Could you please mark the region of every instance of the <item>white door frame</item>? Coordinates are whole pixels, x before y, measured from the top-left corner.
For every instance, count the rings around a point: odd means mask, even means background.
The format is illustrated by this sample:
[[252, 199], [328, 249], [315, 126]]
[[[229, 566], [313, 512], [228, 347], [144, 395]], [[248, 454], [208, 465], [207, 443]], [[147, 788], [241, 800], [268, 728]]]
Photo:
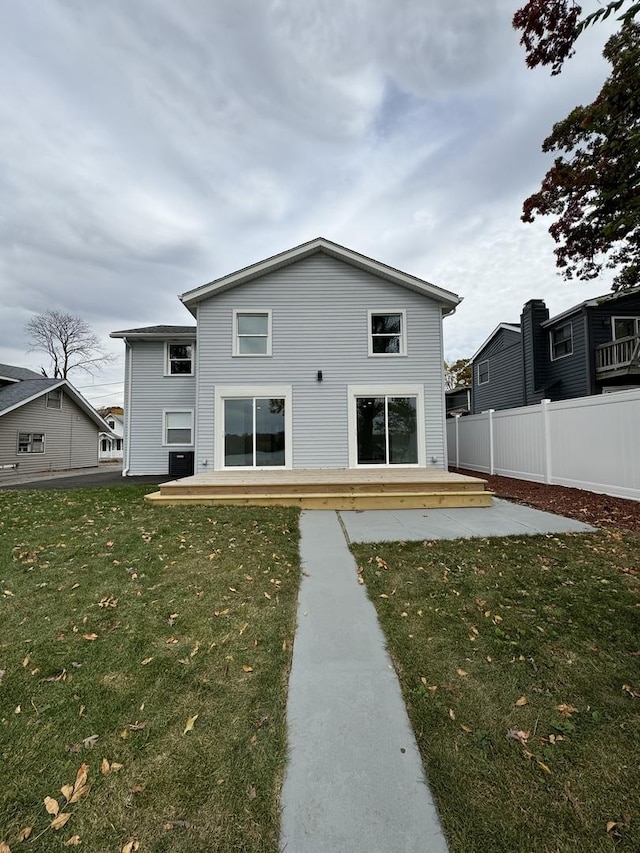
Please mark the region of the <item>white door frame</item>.
[[[214, 470], [225, 471], [278, 470], [292, 468], [293, 461], [292, 396], [292, 385], [222, 385], [215, 388], [214, 407], [214, 427], [215, 431], [214, 444]], [[228, 399], [255, 398], [283, 398], [285, 402], [285, 464], [281, 466], [224, 466], [224, 446], [225, 442], [224, 421], [224, 401]]]
[[[420, 384], [397, 385], [393, 384], [373, 384], [369, 385], [347, 385], [348, 425], [349, 455], [349, 468], [377, 468], [426, 467], [426, 444], [424, 394], [424, 385]], [[392, 463], [380, 464], [359, 464], [357, 460], [357, 421], [356, 398], [361, 397], [388, 397], [416, 397], [417, 437], [418, 462], [401, 465]]]

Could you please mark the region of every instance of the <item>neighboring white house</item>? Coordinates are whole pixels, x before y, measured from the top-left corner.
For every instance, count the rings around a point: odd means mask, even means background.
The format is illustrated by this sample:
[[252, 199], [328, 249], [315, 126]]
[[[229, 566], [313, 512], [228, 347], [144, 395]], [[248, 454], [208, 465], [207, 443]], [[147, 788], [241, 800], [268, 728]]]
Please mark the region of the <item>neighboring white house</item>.
[[98, 436], [103, 430], [108, 436], [110, 428], [95, 410], [66, 379], [47, 378], [26, 368], [0, 364], [0, 471], [18, 470], [24, 473], [98, 466]]
[[101, 433], [99, 444], [99, 461], [121, 460], [123, 456], [124, 417], [120, 414], [109, 412], [104, 415], [104, 419], [111, 430], [111, 434]]
[[125, 415], [123, 475], [156, 474], [178, 476], [195, 472], [268, 468], [344, 468], [400, 466], [446, 468], [442, 317], [453, 312], [461, 299], [452, 293], [331, 242], [321, 237], [185, 293], [180, 298], [197, 323], [189, 326], [156, 326], [112, 332], [111, 337], [125, 340]]

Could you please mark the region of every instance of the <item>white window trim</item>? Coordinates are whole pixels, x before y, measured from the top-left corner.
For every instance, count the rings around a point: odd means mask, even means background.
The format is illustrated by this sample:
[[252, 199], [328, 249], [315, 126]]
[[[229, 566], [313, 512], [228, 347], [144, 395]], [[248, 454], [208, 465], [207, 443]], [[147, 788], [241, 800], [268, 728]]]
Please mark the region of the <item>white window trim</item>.
[[[169, 340], [171, 341], [165, 341], [164, 356], [164, 376], [172, 378], [183, 378], [195, 375], [194, 374], [195, 350], [195, 340], [185, 341]], [[170, 372], [170, 346], [191, 346], [192, 351], [191, 356], [191, 369], [190, 373], [184, 373], [176, 374]]]
[[[401, 309], [397, 310], [383, 309], [376, 310], [370, 309], [367, 313], [367, 326], [368, 356], [374, 358], [391, 358], [406, 357], [407, 353], [407, 338], [406, 309]], [[373, 346], [372, 317], [375, 315], [393, 315], [391, 314], [401, 315], [400, 350], [398, 353], [373, 353]]]
[[[567, 322], [549, 330], [549, 336], [550, 358], [551, 361], [556, 361], [573, 355], [573, 325], [571, 322]], [[570, 330], [570, 351], [561, 355], [554, 356], [554, 343], [553, 334], [561, 329], [562, 329], [568, 326]]]
[[[34, 430], [18, 430], [16, 434], [16, 455], [21, 456], [34, 455], [43, 456], [46, 452], [46, 434], [44, 431]], [[36, 452], [31, 449], [25, 452], [20, 452], [19, 447], [20, 443], [19, 438], [20, 434], [26, 434], [31, 436], [30, 443], [31, 447], [33, 444], [33, 435], [36, 434], [43, 435], [42, 444], [43, 448], [41, 452]]]
[[[349, 467], [373, 469], [421, 468], [426, 467], [426, 446], [425, 423], [424, 385], [401, 385], [388, 384], [384, 385], [347, 385]], [[357, 459], [357, 421], [356, 398], [361, 397], [382, 397], [382, 396], [405, 397], [412, 396], [416, 398], [418, 462], [401, 465], [391, 463], [381, 464], [358, 464]]]
[[[63, 406], [63, 393], [62, 388], [55, 388], [50, 391], [46, 393], [45, 402], [45, 408], [53, 410], [62, 410]], [[50, 395], [53, 393], [58, 393], [59, 395], [58, 399], [59, 405], [49, 405]]]
[[[478, 362], [477, 369], [477, 385], [483, 385], [488, 384], [490, 380], [490, 375], [489, 360], [487, 359], [482, 361]], [[483, 382], [480, 378], [480, 367], [485, 364], [487, 365], [487, 377]]]
[[[194, 446], [194, 408], [185, 408], [174, 407], [170, 408], [162, 409], [162, 446], [171, 448], [192, 447]], [[170, 413], [182, 413], [180, 414], [188, 413], [191, 417], [191, 442], [187, 443], [167, 443], [167, 429], [166, 416]]]
[[[272, 313], [271, 309], [259, 308], [244, 308], [240, 309], [233, 309], [233, 342], [232, 357], [245, 358], [263, 358], [272, 357]], [[239, 338], [244, 336], [238, 336], [238, 315], [253, 314], [266, 315], [268, 320], [267, 343], [266, 353], [239, 353]]]
[[[215, 438], [214, 443], [214, 470], [223, 471], [243, 471], [291, 469], [293, 465], [293, 442], [292, 385], [272, 386], [248, 385], [246, 386], [216, 386], [214, 405]], [[224, 401], [227, 399], [252, 397], [269, 398], [283, 398], [285, 402], [285, 466], [224, 466]]]
[[635, 322], [636, 331], [634, 332], [634, 336], [640, 335], [640, 316], [636, 315], [620, 315], [616, 316], [611, 316], [611, 324], [612, 342], [621, 339], [615, 337], [615, 324], [616, 320], [634, 320]]

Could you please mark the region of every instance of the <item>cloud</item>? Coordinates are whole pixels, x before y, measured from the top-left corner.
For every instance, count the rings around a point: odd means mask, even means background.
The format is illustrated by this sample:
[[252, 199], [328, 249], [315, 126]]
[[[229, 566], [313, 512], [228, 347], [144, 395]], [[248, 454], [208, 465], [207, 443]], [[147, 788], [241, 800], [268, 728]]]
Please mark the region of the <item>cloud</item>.
[[[114, 352], [122, 353], [121, 343], [107, 340], [109, 330], [148, 324], [192, 322], [175, 294], [321, 234], [461, 294], [466, 300], [446, 326], [449, 355], [469, 355], [500, 321], [516, 318], [525, 299], [559, 293], [557, 310], [596, 292], [585, 285], [561, 285], [554, 272], [551, 240], [540, 225], [525, 227], [519, 220], [522, 200], [534, 190], [548, 165], [539, 145], [554, 123], [579, 101], [593, 98], [606, 71], [598, 56], [606, 29], [590, 28], [579, 51], [559, 78], [527, 70], [510, 22], [515, 6], [508, 1], [384, 0], [182, 0], [121, 0], [89, 5], [81, 0], [54, 0], [37, 6], [10, 1], [0, 6], [0, 72], [5, 83], [0, 120], [0, 360], [38, 367], [20, 329], [32, 313], [53, 307], [82, 315]], [[121, 400], [122, 365], [94, 382], [97, 402]]]

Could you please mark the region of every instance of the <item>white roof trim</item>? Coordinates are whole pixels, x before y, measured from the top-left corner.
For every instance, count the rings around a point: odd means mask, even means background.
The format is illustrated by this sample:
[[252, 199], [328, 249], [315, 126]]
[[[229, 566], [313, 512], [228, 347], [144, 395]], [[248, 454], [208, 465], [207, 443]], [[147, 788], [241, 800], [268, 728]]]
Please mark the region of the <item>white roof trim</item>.
[[27, 398], [16, 403], [0, 411], [0, 417], [5, 415], [22, 407], [48, 393], [59, 388], [64, 388], [73, 400], [98, 427], [101, 430], [105, 430], [108, 434], [112, 434], [111, 430], [105, 422], [87, 400], [65, 379], [62, 379], [54, 385], [50, 385]]
[[504, 329], [516, 332], [521, 334], [521, 330], [520, 326], [506, 323], [500, 323], [489, 336], [481, 345], [470, 359], [470, 362], [473, 362], [479, 354], [490, 342], [493, 338], [500, 330]]
[[458, 295], [411, 275], [374, 260], [323, 238], [317, 238], [303, 244], [183, 293], [179, 298], [187, 308], [204, 299], [283, 267], [321, 251], [329, 255], [434, 299], [443, 305], [446, 313], [451, 313], [462, 300]]

